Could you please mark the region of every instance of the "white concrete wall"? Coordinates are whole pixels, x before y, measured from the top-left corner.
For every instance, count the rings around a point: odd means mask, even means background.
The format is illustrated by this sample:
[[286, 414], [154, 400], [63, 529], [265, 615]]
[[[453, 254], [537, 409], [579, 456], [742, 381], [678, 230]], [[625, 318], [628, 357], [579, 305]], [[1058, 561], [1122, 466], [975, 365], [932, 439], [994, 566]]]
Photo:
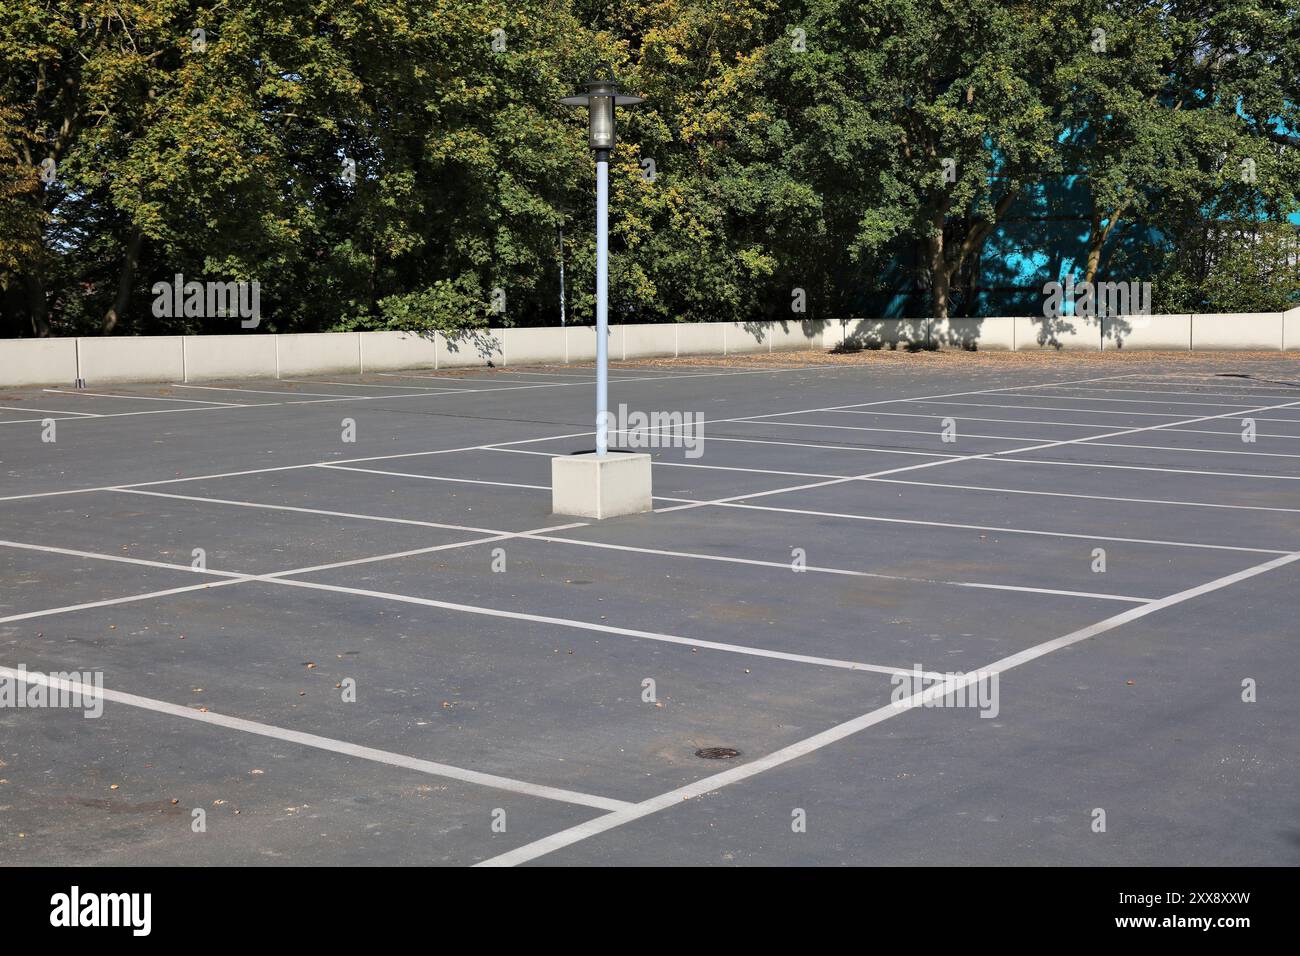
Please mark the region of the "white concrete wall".
[[677, 343], [677, 355], [704, 354], [724, 354], [724, 323], [682, 323], [675, 327]]
[[397, 331], [359, 332], [361, 370], [366, 373], [374, 372], [416, 369], [434, 369], [436, 365], [436, 343], [432, 333], [425, 334]]
[[[373, 371], [591, 362], [595, 355], [595, 331], [588, 326], [528, 329], [483, 330], [452, 337], [400, 332], [274, 334], [254, 333], [202, 336], [139, 336], [0, 340], [0, 386], [69, 385], [81, 376], [91, 387], [102, 383], [289, 377], [312, 374], [354, 374]], [[1099, 327], [1095, 319], [1023, 317], [954, 318], [942, 322], [925, 319], [851, 319], [822, 322], [633, 324], [610, 326], [609, 353], [614, 361], [657, 356], [760, 353], [779, 350], [854, 346], [868, 348], [944, 347], [989, 350], [1090, 349], [1219, 349], [1300, 350], [1300, 308], [1285, 313], [1139, 316], [1108, 320]]]
[[504, 340], [504, 364], [509, 365], [536, 364], [564, 364], [566, 360], [566, 328], [512, 328], [503, 330]]
[[1014, 337], [1015, 349], [1019, 351], [1032, 351], [1045, 349], [1064, 350], [1099, 350], [1101, 346], [1101, 329], [1097, 319], [1072, 316], [1064, 316], [1053, 318], [1039, 317], [1015, 317]]
[[249, 335], [229, 334], [180, 337], [186, 381], [270, 377], [278, 377], [277, 337], [273, 335]]
[[[566, 360], [570, 362], [594, 362], [596, 357], [597, 339], [595, 326], [569, 326], [562, 330], [565, 338]], [[609, 329], [607, 340], [608, 355], [611, 361], [621, 361], [623, 357], [624, 327], [611, 325]]]
[[279, 354], [279, 373], [281, 377], [350, 371], [354, 374], [360, 370], [360, 344], [359, 333], [298, 333], [277, 335]]
[[956, 348], [979, 351], [1012, 351], [1015, 347], [1015, 317], [985, 317], [981, 318], [953, 318], [935, 321], [931, 324], [930, 339], [933, 344], [945, 348]]
[[1185, 314], [1163, 314], [1147, 316], [1125, 316], [1103, 319], [1103, 349], [1157, 350], [1190, 350], [1192, 346], [1191, 338], [1192, 316]]
[[824, 338], [824, 329], [830, 323], [814, 320], [791, 320], [772, 323], [767, 337], [772, 351], [821, 349]]
[[44, 338], [0, 340], [0, 386], [43, 385], [72, 385], [77, 377], [77, 340], [73, 338]]
[[482, 367], [487, 365], [500, 366], [505, 362], [503, 347], [503, 330], [479, 330], [475, 332], [449, 336], [435, 334], [437, 368]]
[[181, 382], [184, 378], [183, 350], [180, 336], [114, 337], [77, 338], [80, 374], [88, 383], [141, 382]]
[[928, 340], [927, 335], [930, 319], [889, 319], [851, 318], [843, 328], [843, 345], [847, 348], [875, 349], [880, 348], [924, 348]]
[[679, 324], [631, 324], [619, 326], [622, 347], [620, 355], [626, 359], [657, 357], [674, 357], [677, 353], [677, 335]]
[[1284, 350], [1300, 350], [1300, 307], [1284, 313]]
[[1283, 350], [1284, 313], [1242, 313], [1228, 314], [1192, 315], [1191, 347], [1196, 350], [1243, 349]]
[[767, 352], [771, 350], [767, 323], [722, 323], [721, 327], [724, 335], [724, 354], [741, 354]]

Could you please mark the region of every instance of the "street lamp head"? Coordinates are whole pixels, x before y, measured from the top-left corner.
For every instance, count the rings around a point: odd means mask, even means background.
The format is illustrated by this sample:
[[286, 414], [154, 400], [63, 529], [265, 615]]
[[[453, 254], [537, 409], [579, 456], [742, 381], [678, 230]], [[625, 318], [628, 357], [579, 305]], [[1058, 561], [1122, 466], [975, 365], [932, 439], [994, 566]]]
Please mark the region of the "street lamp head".
[[632, 106], [643, 102], [643, 97], [621, 94], [610, 64], [604, 64], [606, 78], [593, 77], [583, 84], [585, 92], [560, 99], [561, 104], [578, 107], [585, 106], [589, 109], [590, 128], [589, 133], [589, 147], [598, 152], [607, 152], [613, 148], [616, 139], [614, 113], [615, 106]]

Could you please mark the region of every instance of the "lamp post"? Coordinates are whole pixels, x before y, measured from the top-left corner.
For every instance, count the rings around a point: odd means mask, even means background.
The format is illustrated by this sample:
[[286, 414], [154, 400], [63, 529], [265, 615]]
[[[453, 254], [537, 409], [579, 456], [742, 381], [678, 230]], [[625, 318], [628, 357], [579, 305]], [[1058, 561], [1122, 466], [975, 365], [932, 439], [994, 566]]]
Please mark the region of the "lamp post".
[[589, 109], [589, 145], [595, 157], [597, 186], [596, 209], [597, 266], [596, 275], [596, 349], [597, 356], [596, 452], [552, 456], [552, 511], [557, 514], [604, 518], [652, 511], [652, 460], [647, 453], [608, 452], [608, 180], [610, 155], [615, 143], [615, 107], [639, 104], [643, 98], [622, 94], [609, 64], [604, 64], [604, 75], [584, 82], [585, 92], [561, 99], [560, 103]]
[[603, 457], [607, 454], [608, 435], [608, 176], [610, 155], [616, 141], [615, 106], [632, 106], [643, 102], [643, 98], [621, 93], [610, 64], [603, 64], [606, 78], [594, 77], [584, 83], [585, 92], [562, 98], [560, 102], [564, 105], [587, 108], [589, 113], [589, 145], [594, 154], [597, 180], [596, 215], [596, 328], [597, 344], [596, 455]]

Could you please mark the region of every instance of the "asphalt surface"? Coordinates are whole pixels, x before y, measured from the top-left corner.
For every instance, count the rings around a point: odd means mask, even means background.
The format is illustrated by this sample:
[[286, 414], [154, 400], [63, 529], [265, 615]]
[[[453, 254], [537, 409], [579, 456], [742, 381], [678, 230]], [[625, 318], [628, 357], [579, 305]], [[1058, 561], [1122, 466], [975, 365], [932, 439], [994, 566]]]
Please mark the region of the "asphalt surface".
[[[703, 415], [703, 448], [620, 446], [654, 454], [655, 513], [598, 521], [550, 514], [550, 457], [591, 448], [592, 370], [582, 367], [320, 376], [311, 379], [3, 390], [0, 402], [0, 864], [1077, 865], [1294, 865], [1300, 862], [1300, 656], [1295, 604], [1300, 577], [1300, 362], [1281, 356], [1083, 361], [1065, 354], [1031, 364], [991, 359], [820, 364], [625, 364], [612, 370], [611, 406]], [[87, 673], [106, 689], [100, 717], [71, 706], [16, 707], [33, 674]], [[930, 675], [977, 675], [965, 707], [928, 682], [898, 689], [915, 667]], [[696, 756], [707, 747], [740, 752], [722, 760]]]

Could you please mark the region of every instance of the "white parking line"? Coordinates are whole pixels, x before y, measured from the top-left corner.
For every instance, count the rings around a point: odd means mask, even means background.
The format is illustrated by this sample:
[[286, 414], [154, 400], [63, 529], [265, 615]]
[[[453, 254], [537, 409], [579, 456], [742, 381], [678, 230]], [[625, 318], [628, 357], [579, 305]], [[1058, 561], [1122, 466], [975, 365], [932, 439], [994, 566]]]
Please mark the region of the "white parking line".
[[[722, 471], [795, 477], [820, 478], [832, 478], [840, 476], [834, 474], [802, 472], [782, 470], [713, 465], [701, 463], [688, 463], [654, 459], [652, 465], [662, 467], [680, 467]], [[485, 450], [505, 453], [527, 455], [551, 458], [560, 457], [567, 457], [567, 453], [558, 453], [514, 448], [494, 447]], [[825, 446], [827, 447], [838, 448], [843, 446]]]
[[[974, 402], [951, 401], [937, 402], [910, 399], [901, 401], [917, 404], [933, 404], [946, 406], [1041, 410], [1064, 412], [1078, 414], [1115, 415], [1126, 416], [1172, 418], [1181, 418], [1182, 414], [1099, 409], [1033, 405], [1010, 405]], [[1279, 418], [1253, 416], [1257, 422], [1300, 424], [1300, 418]], [[1226, 421], [1232, 421], [1244, 416], [1229, 415], [1217, 416]]]
[[[1154, 599], [1126, 595], [1013, 585], [925, 578], [878, 573], [824, 566], [806, 565], [804, 570], [809, 573], [819, 573], [923, 584], [1086, 598], [1134, 603], [1145, 603]], [[742, 558], [705, 553], [657, 549], [570, 538], [538, 533], [529, 533], [520, 537], [554, 543], [645, 554], [761, 567], [790, 572], [791, 563]]]
[[1264, 382], [1254, 385], [1241, 385], [1233, 384], [1221, 378], [1205, 378], [1191, 381], [1167, 380], [1160, 381], [1144, 380], [1120, 379], [1125, 384], [1189, 386], [1198, 386], [1205, 385], [1229, 390], [1223, 394], [1230, 394], [1279, 388], [1278, 384]]
[[[853, 513], [747, 504], [740, 501], [707, 502], [718, 507], [833, 518], [870, 522], [998, 533], [1138, 544], [1195, 549], [1267, 554], [1286, 554], [1285, 550], [1158, 539], [1151, 539], [1018, 528], [890, 517]], [[662, 509], [669, 512], [677, 509]]]
[[1199, 448], [1176, 446], [1157, 446], [1142, 444], [1090, 441], [1089, 446], [1139, 449], [1197, 454], [1228, 455], [1283, 458], [1300, 458], [1300, 454], [1273, 452]]
[[[308, 462], [290, 465], [259, 468], [149, 481], [30, 493], [0, 497], [0, 502], [89, 493], [151, 487], [162, 485], [256, 475], [318, 467], [325, 465], [338, 465], [487, 450], [498, 446], [475, 445], [443, 449], [328, 461]], [[556, 435], [498, 443], [500, 446], [543, 442], [566, 438], [584, 437], [590, 435], [589, 430], [565, 435]]]
[[273, 511], [281, 511], [351, 519], [484, 534], [495, 534], [504, 533], [496, 529], [396, 517], [364, 514], [234, 499], [187, 495], [147, 490], [133, 486], [122, 486], [103, 490], [122, 494], [139, 495]]
[[[205, 386], [186, 384], [172, 383], [169, 387], [190, 389], [254, 394], [273, 395], [290, 398], [299, 397], [341, 398], [347, 400], [361, 400], [362, 396], [355, 399], [333, 393], [321, 393], [287, 389], [268, 390], [226, 386]], [[364, 396], [364, 398], [378, 398], [399, 397], [384, 395], [382, 396]], [[402, 396], [406, 397], [421, 397], [419, 396]]]
[[0, 406], [0, 409], [28, 412], [46, 413], [64, 415], [75, 417], [86, 417], [91, 418], [102, 417], [100, 413], [79, 412], [63, 409], [58, 410], [43, 408], [39, 408], [28, 406]]
[[443, 601], [417, 596], [279, 577], [272, 580], [278, 584], [443, 609], [475, 615], [530, 622], [629, 637], [682, 646], [853, 671], [865, 671], [892, 675], [912, 673], [908, 668], [873, 664], [787, 652], [758, 647], [690, 638], [666, 633], [627, 628], [587, 621]]
[[[779, 421], [769, 419], [757, 424], [774, 426], [814, 428], [897, 434], [920, 435], [938, 439], [941, 435], [941, 426], [937, 420], [935, 429], [924, 430], [883, 428], [878, 427]], [[1046, 437], [993, 435], [970, 433], [962, 433], [960, 437], [1013, 441], [1049, 441], [1054, 440]], [[706, 436], [706, 440], [712, 436]]]
[[1104, 428], [1109, 426], [1103, 423], [1084, 422], [1086, 423], [1002, 418], [991, 418], [962, 415], [953, 416], [940, 413], [894, 412], [874, 410], [834, 409], [828, 411], [833, 414], [858, 415], [873, 417], [900, 417], [917, 418], [938, 421], [945, 417], [954, 417], [961, 421], [971, 421], [989, 423], [1004, 423], [1089, 428]]
[[[445, 530], [473, 532], [490, 536], [469, 541], [329, 565], [328, 568], [417, 555], [430, 551], [469, 546], [507, 538], [535, 539], [572, 546], [615, 550], [789, 570], [790, 562], [773, 562], [697, 552], [661, 550], [554, 536], [550, 532], [586, 526], [584, 522], [519, 532], [389, 517], [265, 503], [172, 494], [151, 491], [120, 489], [123, 494], [136, 494], [210, 504], [307, 514], [429, 527]], [[922, 578], [826, 567], [809, 567], [814, 572], [957, 587], [1135, 602], [1151, 600], [1145, 597], [1006, 584]], [[107, 558], [172, 568], [184, 567], [112, 556]], [[259, 576], [263, 578], [326, 569], [317, 567]], [[425, 478], [429, 476], [415, 474], [406, 477]], [[58, 550], [31, 546], [35, 550]], [[90, 553], [82, 553], [83, 557], [98, 557]], [[676, 498], [660, 498], [659, 500], [680, 501]]]
[[[1180, 500], [1117, 496], [1108, 492], [1104, 495], [1072, 493], [1021, 489], [1002, 486], [986, 486], [871, 477], [860, 477], [856, 481], [990, 492], [1001, 494], [1015, 494], [1082, 499], [1097, 503], [1116, 502], [1270, 512], [1300, 513], [1300, 508], [1290, 508]], [[835, 478], [848, 476], [823, 473], [814, 473], [681, 462], [656, 459], [651, 463], [657, 467], [689, 468], [805, 478]], [[550, 457], [559, 457], [556, 453], [510, 448], [493, 448], [489, 450], [505, 453]], [[1069, 462], [1067, 464], [1088, 467], [1091, 463]], [[1189, 472], [1195, 474], [1221, 474], [1218, 472]], [[1039, 461], [1027, 459], [1015, 459], [1021, 463]], [[1244, 477], [1278, 477], [1265, 475], [1248, 475]], [[1054, 464], [1058, 462], [1045, 461], [1041, 463]], [[1003, 459], [987, 459], [992, 462]]]
[[383, 470], [359, 468], [342, 465], [322, 464], [316, 467], [334, 470], [386, 476], [428, 480], [432, 481], [518, 488], [532, 490], [538, 490], [551, 491], [550, 485], [537, 485], [447, 476], [439, 476], [417, 473], [407, 473]]
[[[44, 417], [43, 418], [25, 419], [14, 419], [0, 420], [0, 426], [5, 425], [21, 424], [44, 423], [50, 419]], [[69, 417], [56, 419], [58, 421], [74, 421], [79, 419], [68, 416]]]
[[43, 609], [1, 617], [0, 624], [9, 623], [83, 610], [112, 606], [174, 595], [189, 592], [238, 584], [252, 578], [248, 576], [235, 576], [206, 581], [191, 585], [69, 605]]
[[[84, 688], [85, 692], [114, 703], [278, 740], [461, 782], [533, 797], [609, 811], [620, 811], [633, 805], [627, 802], [564, 789], [535, 784], [512, 778], [476, 771], [245, 719], [105, 688]], [[0, 674], [11, 680], [66, 690], [83, 689], [80, 684], [64, 679], [54, 679], [42, 673], [0, 666]]]
[[[721, 498], [709, 502], [684, 504], [656, 511], [673, 511], [720, 504], [766, 496], [829, 486], [868, 477], [884, 477], [895, 474], [974, 460], [1012, 460], [1008, 456], [1079, 444], [1159, 430], [1172, 425], [1189, 425], [1239, 415], [1234, 411], [1219, 414], [1179, 420], [1174, 422], [1126, 429], [1072, 439], [1066, 439], [990, 453], [980, 453], [953, 459], [926, 462], [860, 475]], [[1289, 403], [1251, 408], [1251, 412], [1261, 412], [1300, 405], [1300, 400]]]
[[1149, 505], [1162, 505], [1270, 512], [1300, 513], [1300, 508], [1290, 508], [1228, 504], [1213, 502], [1125, 497], [1116, 496], [1108, 492], [1103, 495], [1093, 494], [1084, 494], [990, 486], [955, 484], [884, 478], [864, 478], [863, 481], [988, 492], [1001, 495], [1012, 494], [1082, 499], [1097, 503], [1122, 502]]
[[1156, 612], [1177, 605], [1286, 565], [1300, 558], [1300, 553], [1289, 554], [1125, 611], [1094, 624], [1034, 646], [967, 673], [953, 685], [936, 684], [905, 699], [884, 706], [754, 760], [672, 790], [629, 807], [561, 831], [486, 860], [479, 866], [511, 866], [525, 863], [610, 830], [781, 766], [889, 719], [995, 674], [999, 675], [1067, 647], [1092, 638]]
[[[1084, 423], [1043, 420], [1032, 420], [1001, 418], [989, 418], [964, 415], [945, 415], [941, 413], [913, 413], [845, 410], [838, 409], [830, 411], [835, 414], [850, 414], [874, 417], [901, 417], [918, 418], [936, 421], [946, 417], [956, 418], [960, 422], [984, 422], [1041, 425], [1061, 427], [1090, 428], [1100, 428], [1111, 427], [1103, 423], [1089, 422]], [[1165, 428], [1166, 432], [1224, 436], [1239, 439], [1242, 432], [1183, 428]], [[1300, 435], [1291, 435], [1257, 432], [1257, 437], [1261, 437], [1300, 440]]]
[[[1182, 418], [1180, 413], [1161, 413], [1120, 410], [1114, 410], [1021, 404], [1006, 404], [947, 400], [943, 401], [934, 401], [923, 399], [899, 399], [898, 404], [929, 405], [1010, 409], [1022, 409], [1038, 411], [1054, 411], [1078, 414], [1094, 414], [1170, 418]], [[1094, 427], [1108, 427], [1102, 424]], [[942, 415], [946, 413], [940, 412], [933, 414]]]
[[[418, 456], [493, 449], [506, 446], [591, 436], [595, 431], [591, 428], [579, 432], [529, 439], [447, 449], [331, 461], [314, 462], [222, 473], [112, 485], [106, 485], [4, 496], [0, 496], [0, 502], [29, 499], [167, 484], [184, 481], [192, 481], [266, 473], [312, 467], [322, 464], [345, 464], [357, 462], [379, 461]], [[235, 404], [197, 408], [169, 409], [153, 412], [109, 413], [100, 417], [121, 417], [135, 415], [168, 413], [184, 411], [206, 411], [229, 408], [267, 407], [300, 404], [315, 404], [315, 399], [304, 402], [287, 402]], [[733, 421], [753, 421], [792, 414], [829, 411], [831, 406], [796, 410], [789, 410], [763, 415], [718, 419], [704, 423], [711, 424]], [[836, 407], [841, 408], [855, 408], [906, 401], [921, 401], [923, 397], [912, 399], [888, 399]], [[931, 399], [999, 392], [1007, 389], [994, 389], [981, 391], [969, 391], [924, 397]], [[361, 396], [357, 398], [326, 399], [322, 402], [370, 400], [379, 396]], [[803, 445], [799, 447], [816, 447], [855, 451], [857, 448], [821, 445]], [[569, 383], [559, 383], [558, 385], [520, 386], [526, 388], [568, 387]], [[1107, 381], [1111, 376], [1075, 380], [1080, 382]], [[467, 391], [496, 391], [512, 389], [463, 390]], [[1018, 385], [1007, 388], [1030, 388], [1039, 387]], [[771, 442], [775, 444], [799, 445], [797, 443]], [[677, 376], [684, 378], [703, 377], [698, 375]], [[1072, 384], [1068, 383], [1043, 383], [1043, 387], [1052, 384]], [[937, 457], [927, 452], [927, 457]], [[895, 454], [910, 454], [896, 451]]]
[[[696, 639], [659, 632], [620, 627], [594, 622], [443, 601], [418, 596], [295, 579], [291, 576], [328, 568], [335, 568], [485, 543], [481, 538], [470, 541], [448, 543], [427, 548], [350, 560], [312, 568], [289, 569], [267, 574], [253, 574], [205, 569], [194, 573], [220, 576], [220, 580], [178, 588], [83, 604], [43, 610], [0, 618], [1, 623], [135, 601], [210, 587], [250, 582], [269, 583], [436, 608], [475, 615], [545, 624], [756, 657], [849, 670], [889, 674], [911, 674], [907, 667], [880, 665], [780, 651], [752, 646]], [[4, 541], [5, 546], [57, 553], [71, 553], [61, 548]], [[121, 560], [120, 556], [90, 552], [74, 552], [81, 556], [109, 561]], [[131, 563], [149, 563], [182, 571], [193, 570], [186, 566], [131, 559]], [[502, 532], [499, 537], [526, 537], [534, 532]], [[540, 533], [576, 526], [571, 524], [535, 530]]]
[[416, 391], [431, 394], [437, 394], [460, 391], [456, 389], [439, 389], [429, 386], [407, 386], [384, 383], [347, 383], [341, 382], [279, 379], [279, 381], [289, 384], [317, 385], [356, 388], [387, 389], [394, 389]]
[[[1284, 400], [1293, 399], [1294, 395], [1280, 394], [1256, 394], [1244, 395], [1229, 393], [1219, 393], [1204, 391], [1178, 391], [1163, 389], [1158, 390], [1134, 388], [1082, 386], [1062, 386], [1064, 390], [1075, 391], [1117, 393], [1130, 393], [1154, 395], [1165, 395], [1169, 394], [1182, 395], [1241, 398], [1248, 397], [1254, 399], [1277, 399]], [[1151, 404], [1163, 404], [1156, 401]]]
[[244, 407], [237, 403], [205, 401], [175, 397], [163, 397], [132, 395], [122, 395], [106, 393], [94, 393], [86, 391], [68, 391], [52, 388], [45, 388], [43, 392], [73, 397], [90, 398], [101, 398], [163, 402], [171, 402], [229, 408], [236, 407]]
[[1263, 480], [1300, 480], [1300, 476], [1258, 473], [1245, 473], [1211, 470], [1204, 470], [1151, 466], [1129, 465], [1095, 462], [1029, 458], [995, 457], [991, 456], [983, 460], [998, 464], [1019, 464], [1091, 468], [1148, 472], [1170, 474], [1183, 474], [1203, 476], [1240, 478]]
[[[1148, 406], [1159, 405], [1169, 405], [1203, 407], [1248, 408], [1253, 406], [1249, 403], [1195, 402], [1169, 401], [1157, 401], [1144, 399], [1103, 398], [1095, 395], [1081, 396], [1050, 394], [1043, 394], [1042, 397], [1054, 400], [1095, 401], [1114, 403], [1121, 403], [1140, 404]], [[1004, 393], [1004, 397], [1015, 397], [1018, 393]], [[1070, 390], [1063, 386], [1059, 386], [1064, 390]], [[1291, 398], [1291, 396], [1279, 396], [1285, 398]]]
[[[776, 439], [758, 438], [746, 438], [735, 436], [726, 436], [711, 433], [700, 439], [702, 444], [712, 442], [784, 446], [788, 447], [811, 448], [858, 453], [949, 459], [959, 459], [965, 456], [938, 452], [853, 444], [832, 445], [816, 443], [784, 441]], [[611, 435], [639, 434], [652, 429], [608, 429]], [[703, 421], [699, 424], [718, 424], [728, 420], [720, 420], [716, 422]]]

